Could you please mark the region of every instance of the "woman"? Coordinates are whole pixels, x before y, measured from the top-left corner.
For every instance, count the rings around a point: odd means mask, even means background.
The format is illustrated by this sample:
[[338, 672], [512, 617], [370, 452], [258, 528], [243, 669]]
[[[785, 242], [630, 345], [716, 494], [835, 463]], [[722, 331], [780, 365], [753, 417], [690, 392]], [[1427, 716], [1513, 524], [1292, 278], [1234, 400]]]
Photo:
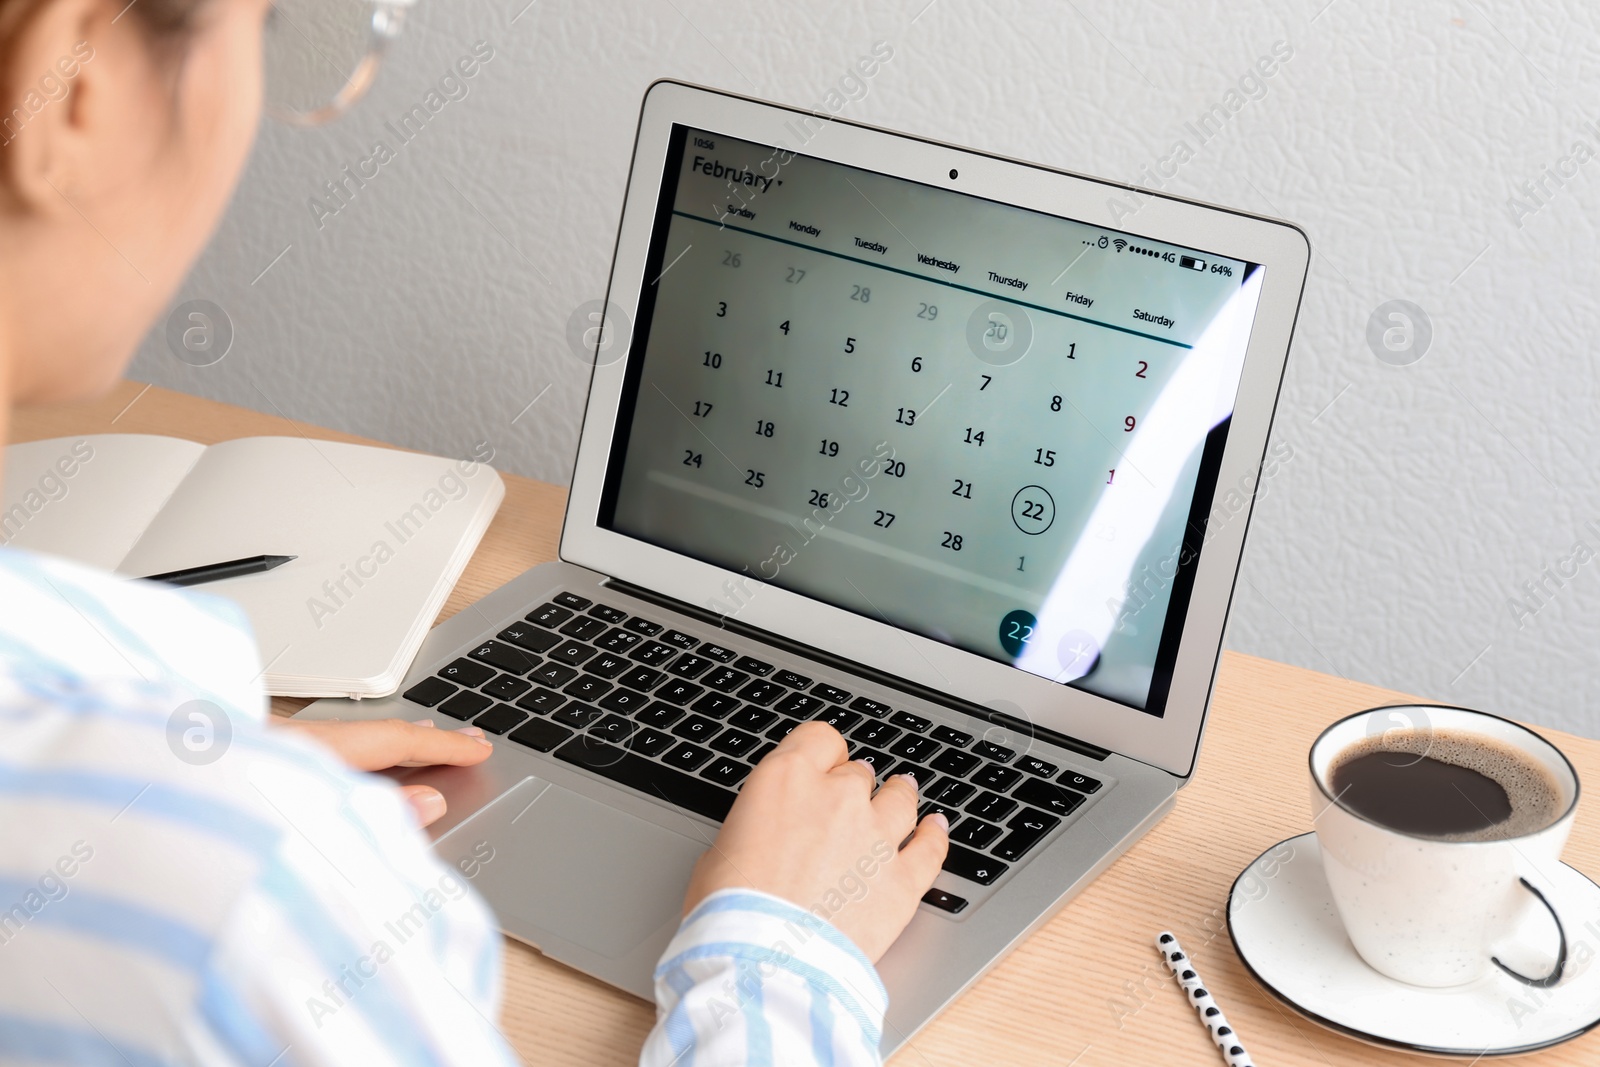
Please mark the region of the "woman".
[[[417, 826], [443, 814], [443, 797], [422, 786], [404, 792], [369, 771], [406, 763], [477, 764], [492, 751], [481, 731], [402, 722], [266, 725], [260, 658], [238, 612], [217, 598], [131, 581], [14, 550], [0, 550], [0, 1061], [128, 1064], [514, 1063], [496, 1028], [500, 936], [466, 880], [435, 860]], [[247, 156], [261, 106], [261, 45], [268, 0], [0, 0], [0, 440], [11, 404], [70, 402], [110, 387], [213, 229]], [[828, 725], [803, 724], [757, 768], [690, 884], [683, 925], [658, 970], [659, 1017], [642, 1062], [874, 1062], [886, 996], [871, 966], [905, 926], [945, 855], [947, 826], [937, 815], [916, 824], [916, 783], [898, 778], [879, 788]], [[226, 740], [197, 754], [185, 732], [204, 727]], [[826, 900], [831, 926], [803, 911]], [[838, 908], [840, 885], [868, 887]]]

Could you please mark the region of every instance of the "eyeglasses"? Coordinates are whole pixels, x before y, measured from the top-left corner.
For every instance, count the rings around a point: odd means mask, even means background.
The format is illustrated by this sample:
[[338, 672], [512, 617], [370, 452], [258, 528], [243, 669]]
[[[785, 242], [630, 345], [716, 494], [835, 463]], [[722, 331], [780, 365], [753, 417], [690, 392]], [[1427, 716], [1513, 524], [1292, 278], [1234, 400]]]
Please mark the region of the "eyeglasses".
[[314, 126], [333, 120], [354, 105], [372, 86], [382, 55], [401, 33], [406, 12], [416, 0], [274, 0], [264, 31], [265, 108], [271, 117], [294, 126]]

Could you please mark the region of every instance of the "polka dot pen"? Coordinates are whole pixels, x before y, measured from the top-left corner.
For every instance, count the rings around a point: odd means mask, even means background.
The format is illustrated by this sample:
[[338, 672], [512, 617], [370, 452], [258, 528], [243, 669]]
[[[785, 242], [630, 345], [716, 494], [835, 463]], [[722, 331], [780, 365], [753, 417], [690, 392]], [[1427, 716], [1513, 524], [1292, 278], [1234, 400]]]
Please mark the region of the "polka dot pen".
[[1187, 1000], [1196, 1010], [1229, 1067], [1254, 1067], [1253, 1061], [1215, 1002], [1189, 958], [1171, 932], [1161, 932], [1155, 941], [1167, 966], [1179, 983]]

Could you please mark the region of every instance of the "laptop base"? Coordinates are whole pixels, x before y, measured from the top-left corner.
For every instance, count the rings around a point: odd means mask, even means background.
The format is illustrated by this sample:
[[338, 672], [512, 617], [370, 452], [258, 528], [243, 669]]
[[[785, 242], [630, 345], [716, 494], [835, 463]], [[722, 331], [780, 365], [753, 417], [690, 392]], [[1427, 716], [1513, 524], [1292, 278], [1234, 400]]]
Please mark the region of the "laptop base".
[[[676, 929], [693, 860], [713, 841], [719, 824], [502, 737], [489, 761], [474, 768], [419, 768], [389, 772], [399, 782], [432, 784], [445, 795], [450, 810], [429, 829], [441, 856], [468, 876], [495, 910], [503, 932], [562, 962], [639, 997], [652, 998], [652, 969]], [[883, 1055], [890, 1054], [1020, 942], [1062, 909], [1081, 888], [1118, 858], [1171, 807], [1182, 779], [1114, 753], [1100, 762], [1034, 742], [1028, 754], [1060, 764], [1083, 766], [1106, 784], [1035, 850], [987, 888], [944, 871], [934, 886], [969, 901], [956, 915], [925, 904], [877, 967], [891, 997], [883, 1038]], [[686, 615], [675, 619], [658, 604], [637, 600], [607, 585], [604, 575], [558, 561], [531, 569], [434, 629], [399, 692], [405, 692], [564, 590], [669, 624], [684, 633], [762, 655], [814, 677], [855, 685], [832, 666], [807, 665], [788, 650], [764, 651], [748, 637], [731, 637]], [[296, 716], [311, 719], [415, 718], [431, 713], [442, 729], [461, 725], [459, 720], [396, 696], [375, 700], [322, 700]], [[916, 697], [894, 699], [895, 708], [966, 727], [980, 736], [990, 725]]]

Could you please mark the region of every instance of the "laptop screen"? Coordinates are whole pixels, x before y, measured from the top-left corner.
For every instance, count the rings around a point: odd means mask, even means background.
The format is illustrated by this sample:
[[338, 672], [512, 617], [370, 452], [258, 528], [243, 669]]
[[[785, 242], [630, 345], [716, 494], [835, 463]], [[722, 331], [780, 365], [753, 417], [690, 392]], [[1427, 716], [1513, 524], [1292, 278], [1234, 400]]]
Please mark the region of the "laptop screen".
[[1160, 716], [1163, 712], [1263, 275], [1260, 266], [702, 130], [673, 127], [599, 517], [600, 526], [739, 573], [711, 609], [729, 616], [768, 583]]

